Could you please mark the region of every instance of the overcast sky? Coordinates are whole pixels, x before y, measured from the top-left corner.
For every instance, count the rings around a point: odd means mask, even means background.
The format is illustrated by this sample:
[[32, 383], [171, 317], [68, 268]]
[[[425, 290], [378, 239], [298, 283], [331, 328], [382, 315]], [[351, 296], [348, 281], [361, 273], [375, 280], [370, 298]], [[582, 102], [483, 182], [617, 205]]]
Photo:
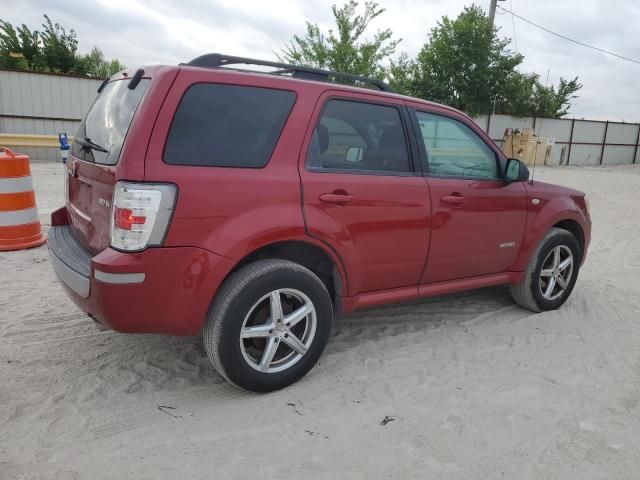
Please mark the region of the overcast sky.
[[[319, 23], [325, 30], [333, 26], [331, 8], [332, 0], [149, 0], [3, 0], [0, 18], [15, 24], [25, 23], [31, 28], [40, 27], [43, 12], [68, 28], [74, 28], [78, 35], [80, 52], [87, 52], [94, 46], [101, 48], [107, 57], [117, 57], [128, 66], [158, 63], [178, 63], [208, 52], [217, 52], [270, 59], [295, 34], [303, 34], [305, 21]], [[559, 77], [572, 78], [577, 75], [584, 85], [568, 116], [613, 120], [640, 121], [640, 91], [637, 80], [640, 76], [640, 64], [624, 61], [552, 36], [515, 18], [515, 48], [526, 57], [522, 70], [539, 73], [544, 84], [549, 70], [549, 83], [557, 83]], [[640, 0], [511, 0], [515, 13], [557, 32], [640, 61], [640, 42], [638, 30], [640, 23]], [[470, 0], [379, 0], [386, 11], [374, 24], [373, 29], [390, 27], [402, 40], [398, 52], [405, 51], [414, 56], [427, 38], [429, 31], [444, 14], [454, 18]], [[501, 36], [514, 38], [514, 26], [510, 15], [499, 11], [496, 20]], [[489, 0], [475, 1], [487, 10]], [[510, 8], [507, 0], [498, 4]]]

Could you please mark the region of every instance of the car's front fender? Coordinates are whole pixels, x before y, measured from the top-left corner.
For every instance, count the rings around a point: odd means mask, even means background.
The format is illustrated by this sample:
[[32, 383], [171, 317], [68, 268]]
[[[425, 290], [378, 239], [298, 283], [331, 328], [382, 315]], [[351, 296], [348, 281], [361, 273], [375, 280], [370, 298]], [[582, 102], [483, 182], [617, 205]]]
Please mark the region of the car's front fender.
[[554, 226], [566, 221], [575, 222], [581, 229], [583, 236], [583, 251], [583, 259], [590, 240], [591, 223], [588, 216], [580, 207], [572, 196], [565, 196], [548, 199], [542, 198], [532, 195], [529, 201], [529, 210], [527, 214], [527, 225], [525, 233], [517, 260], [512, 270], [519, 271], [524, 271], [531, 256], [546, 233]]

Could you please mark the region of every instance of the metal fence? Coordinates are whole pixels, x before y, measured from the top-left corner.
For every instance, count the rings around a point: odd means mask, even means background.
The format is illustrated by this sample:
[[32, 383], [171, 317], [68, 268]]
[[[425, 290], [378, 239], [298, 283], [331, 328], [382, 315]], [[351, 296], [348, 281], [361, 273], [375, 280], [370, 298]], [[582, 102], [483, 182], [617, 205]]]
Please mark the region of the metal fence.
[[[70, 136], [74, 134], [81, 120], [97, 94], [97, 89], [102, 81], [91, 79], [64, 75], [22, 72], [6, 70], [0, 70], [0, 133], [16, 134], [56, 135], [64, 131]], [[60, 155], [56, 149], [41, 147], [20, 147], [20, 151], [28, 154], [33, 160], [55, 160]]]
[[[79, 123], [96, 96], [100, 80], [62, 75], [0, 70], [0, 134], [22, 134], [55, 135], [63, 131], [73, 136]], [[551, 160], [551, 164], [588, 165], [607, 165], [640, 163], [640, 124], [572, 119], [559, 119], [528, 117], [514, 117], [506, 115], [479, 116], [474, 120], [497, 142], [501, 144], [505, 128], [532, 128], [537, 135], [555, 139]], [[21, 147], [31, 158], [39, 160], [54, 160], [59, 157], [56, 149], [41, 147]]]
[[507, 115], [492, 115], [475, 117], [476, 123], [488, 133], [490, 137], [500, 145], [503, 140], [505, 128], [532, 128], [535, 134], [542, 137], [552, 137], [555, 141], [555, 145], [552, 150], [551, 164], [586, 165], [612, 165], [640, 163], [640, 124], [631, 123], [577, 119], [558, 119], [534, 117], [515, 117]]

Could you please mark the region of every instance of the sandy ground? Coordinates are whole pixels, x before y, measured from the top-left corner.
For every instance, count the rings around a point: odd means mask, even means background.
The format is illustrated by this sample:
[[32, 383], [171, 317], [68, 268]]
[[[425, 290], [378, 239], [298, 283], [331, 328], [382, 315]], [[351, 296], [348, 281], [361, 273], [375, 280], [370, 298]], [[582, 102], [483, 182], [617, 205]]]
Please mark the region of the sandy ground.
[[[148, 478], [152, 479], [313, 478], [589, 479], [637, 479], [640, 469], [640, 167], [538, 169], [535, 177], [585, 190], [591, 200], [594, 224], [592, 248], [573, 295], [561, 310], [535, 315], [514, 306], [505, 288], [495, 288], [362, 312], [336, 322], [332, 338], [320, 362], [306, 378], [286, 390], [266, 395], [249, 394], [229, 386], [210, 367], [200, 339], [99, 332], [67, 299], [48, 264], [46, 248], [0, 254], [0, 479], [79, 479]], [[63, 202], [61, 166], [49, 164], [33, 164], [41, 218]]]

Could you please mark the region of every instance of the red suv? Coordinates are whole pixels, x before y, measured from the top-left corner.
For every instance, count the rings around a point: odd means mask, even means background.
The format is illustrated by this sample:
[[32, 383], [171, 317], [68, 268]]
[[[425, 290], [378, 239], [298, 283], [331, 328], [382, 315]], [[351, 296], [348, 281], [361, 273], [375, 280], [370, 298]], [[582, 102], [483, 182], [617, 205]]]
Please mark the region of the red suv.
[[[536, 312], [559, 308], [572, 292], [591, 237], [588, 204], [582, 192], [529, 180], [526, 165], [508, 158], [467, 115], [446, 106], [394, 94], [384, 82], [340, 73], [210, 53], [181, 66], [156, 66], [118, 74], [105, 81], [75, 137], [66, 173], [66, 206], [53, 213], [48, 247], [54, 269], [73, 301], [102, 327], [123, 332], [192, 335], [202, 332], [207, 353], [216, 369], [234, 385], [253, 391], [270, 391], [294, 383], [315, 365], [327, 342], [334, 316], [372, 306], [500, 284], [510, 285], [516, 303]], [[253, 64], [257, 71], [229, 67], [241, 64]]]

